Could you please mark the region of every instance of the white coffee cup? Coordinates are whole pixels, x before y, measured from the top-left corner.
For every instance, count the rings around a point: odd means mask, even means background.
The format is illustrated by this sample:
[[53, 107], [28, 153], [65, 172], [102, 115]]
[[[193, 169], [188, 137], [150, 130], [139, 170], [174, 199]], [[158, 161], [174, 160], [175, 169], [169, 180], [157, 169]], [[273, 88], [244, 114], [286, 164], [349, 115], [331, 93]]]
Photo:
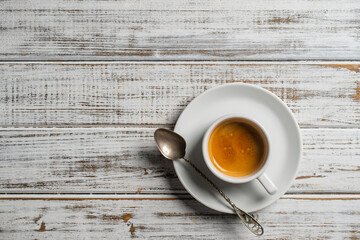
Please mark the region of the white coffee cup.
[[[254, 119], [244, 116], [240, 114], [230, 114], [221, 117], [214, 122], [208, 129], [205, 134], [203, 138], [202, 145], [202, 150], [205, 162], [208, 167], [212, 173], [220, 179], [230, 183], [245, 183], [257, 179], [269, 194], [272, 195], [277, 192], [277, 188], [274, 184], [265, 173], [265, 171], [268, 166], [270, 162], [268, 157], [270, 150], [270, 145], [267, 134], [264, 128]], [[220, 124], [225, 121], [231, 120], [232, 118], [238, 122], [242, 122], [251, 126], [259, 135], [263, 143], [264, 149], [262, 158], [262, 165], [255, 171], [248, 175], [240, 177], [235, 177], [227, 175], [217, 169], [211, 160], [209, 155], [208, 146], [210, 136], [214, 129]]]

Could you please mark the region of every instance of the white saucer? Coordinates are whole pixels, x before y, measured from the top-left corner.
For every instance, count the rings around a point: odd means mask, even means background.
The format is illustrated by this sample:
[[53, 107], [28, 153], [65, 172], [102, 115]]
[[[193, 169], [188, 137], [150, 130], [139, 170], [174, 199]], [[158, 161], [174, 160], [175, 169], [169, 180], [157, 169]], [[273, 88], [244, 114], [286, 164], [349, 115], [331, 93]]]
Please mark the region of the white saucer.
[[[193, 100], [180, 115], [175, 127], [175, 131], [184, 137], [187, 143], [186, 156], [225, 192], [238, 207], [249, 212], [257, 211], [273, 203], [285, 193], [290, 186], [296, 175], [302, 152], [300, 132], [298, 125], [290, 109], [274, 94], [262, 88], [246, 84], [237, 83], [228, 84], [210, 89]], [[210, 171], [205, 164], [202, 153], [202, 138], [209, 125], [219, 117], [231, 113], [238, 113], [257, 120], [267, 131], [270, 144], [269, 165], [265, 172], [278, 188], [278, 192], [273, 195], [269, 195], [257, 180], [242, 184], [231, 184], [218, 179]], [[173, 162], [175, 170], [182, 184], [193, 197], [208, 207], [221, 212], [233, 213], [232, 209], [224, 199], [194, 170], [183, 160], [178, 160]]]

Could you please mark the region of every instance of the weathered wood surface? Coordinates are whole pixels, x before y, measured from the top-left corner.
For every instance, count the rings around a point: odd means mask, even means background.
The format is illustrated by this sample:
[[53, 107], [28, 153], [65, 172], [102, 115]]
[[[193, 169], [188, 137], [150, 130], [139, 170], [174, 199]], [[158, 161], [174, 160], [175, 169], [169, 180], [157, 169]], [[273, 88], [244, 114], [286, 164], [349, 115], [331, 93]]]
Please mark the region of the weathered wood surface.
[[[61, 193], [71, 192], [80, 193], [102, 193], [106, 192], [121, 193], [162, 193], [185, 192], [175, 173], [171, 162], [162, 158], [155, 145], [153, 138], [155, 127], [121, 127], [117, 128], [84, 128], [36, 129], [0, 129], [0, 192], [31, 192], [44, 193], [48, 192]], [[302, 129], [301, 133], [303, 138], [304, 152], [298, 175], [289, 192], [294, 193], [338, 193], [360, 193], [359, 185], [360, 179], [360, 129]]]
[[105, 63], [34, 63], [0, 63], [0, 126], [65, 126], [139, 124], [174, 124], [180, 113], [192, 99], [209, 88], [229, 82], [245, 82], [266, 88], [280, 97], [292, 110], [301, 126], [326, 126], [335, 127], [352, 126], [358, 127], [360, 123], [360, 87], [359, 62], [346, 64], [292, 63], [231, 63], [192, 62], [188, 63], [150, 62], [129, 63], [125, 62]]
[[34, 0], [29, 2], [20, 0], [0, 1], [0, 59], [10, 60], [45, 59], [73, 59], [77, 60], [110, 59], [124, 60], [135, 59], [139, 60], [160, 59], [186, 60], [213, 59], [238, 60], [302, 60], [315, 59], [360, 60], [360, 37], [359, 33], [360, 17], [360, 4], [358, 0], [347, 0], [343, 1], [329, 0], [314, 1], [310, 0], [290, 1], [286, 0], [266, 1], [236, 1], [224, 0], [208, 1], [204, 0], [196, 1], [165, 1], [161, 0], [151, 1], [142, 0], [138, 1], [126, 0], [120, 2], [115, 0], [99, 1]]
[[[93, 199], [86, 198], [63, 197], [58, 200], [0, 200], [0, 214], [5, 217], [0, 217], [0, 238], [7, 239], [89, 239], [129, 239], [133, 238], [156, 239], [259, 239], [249, 232], [235, 215], [222, 214], [206, 208], [195, 200], [187, 196], [178, 197], [171, 195], [161, 195], [143, 199], [131, 196], [115, 197], [105, 200], [102, 195]], [[335, 195], [327, 196], [310, 194], [312, 195], [286, 195], [271, 206], [255, 214], [265, 228], [265, 233], [262, 239], [359, 239], [360, 233], [359, 229], [360, 195]]]
[[[155, 146], [152, 137], [154, 129], [159, 126], [172, 127], [180, 113], [192, 99], [211, 87], [230, 82], [245, 82], [266, 88], [280, 97], [293, 111], [302, 129], [304, 154], [297, 177], [287, 194], [274, 204], [256, 214], [267, 230], [263, 239], [360, 239], [360, 189], [358, 185], [360, 178], [360, 74], [360, 2], [356, 0], [335, 1], [314, 0], [238, 1], [223, 0], [147, 1], [115, 0], [99, 1], [35, 0], [29, 1], [0, 1], [0, 120], [0, 239], [58, 239], [63, 238], [126, 239], [133, 238], [156, 239], [216, 239], [253, 238], [236, 217], [216, 212], [205, 207], [188, 195], [177, 178], [171, 163], [162, 159]], [[281, 62], [277, 60], [307, 60], [306, 62]], [[261, 60], [261, 62], [236, 62], [236, 60]], [[309, 62], [308, 60], [330, 60], [335, 62]], [[198, 61], [194, 60], [225, 60], [229, 62]]]

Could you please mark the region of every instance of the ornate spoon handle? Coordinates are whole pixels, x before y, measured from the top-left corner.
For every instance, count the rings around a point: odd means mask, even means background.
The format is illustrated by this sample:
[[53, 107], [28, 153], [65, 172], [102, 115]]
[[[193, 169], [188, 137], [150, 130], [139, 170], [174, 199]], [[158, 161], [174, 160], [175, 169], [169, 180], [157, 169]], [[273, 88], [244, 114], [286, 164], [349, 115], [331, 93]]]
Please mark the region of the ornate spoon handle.
[[206, 176], [188, 159], [184, 157], [183, 159], [187, 162], [205, 179], [213, 188], [217, 190], [220, 194], [232, 207], [234, 211], [244, 223], [247, 228], [256, 235], [260, 236], [263, 235], [264, 231], [263, 227], [257, 221], [253, 216], [238, 208], [222, 190], [216, 185]]

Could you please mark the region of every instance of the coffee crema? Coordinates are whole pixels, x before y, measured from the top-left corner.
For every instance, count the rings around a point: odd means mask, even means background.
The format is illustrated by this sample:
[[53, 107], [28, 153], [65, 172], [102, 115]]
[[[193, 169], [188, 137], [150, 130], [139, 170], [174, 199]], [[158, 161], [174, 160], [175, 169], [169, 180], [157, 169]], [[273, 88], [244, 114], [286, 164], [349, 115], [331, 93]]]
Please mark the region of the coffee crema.
[[229, 119], [216, 126], [210, 135], [208, 146], [208, 153], [211, 160], [215, 167], [221, 172], [229, 176], [236, 177], [243, 177], [255, 172], [263, 165], [264, 159], [264, 144], [258, 132], [250, 125], [238, 119], [234, 118], [235, 119]]

